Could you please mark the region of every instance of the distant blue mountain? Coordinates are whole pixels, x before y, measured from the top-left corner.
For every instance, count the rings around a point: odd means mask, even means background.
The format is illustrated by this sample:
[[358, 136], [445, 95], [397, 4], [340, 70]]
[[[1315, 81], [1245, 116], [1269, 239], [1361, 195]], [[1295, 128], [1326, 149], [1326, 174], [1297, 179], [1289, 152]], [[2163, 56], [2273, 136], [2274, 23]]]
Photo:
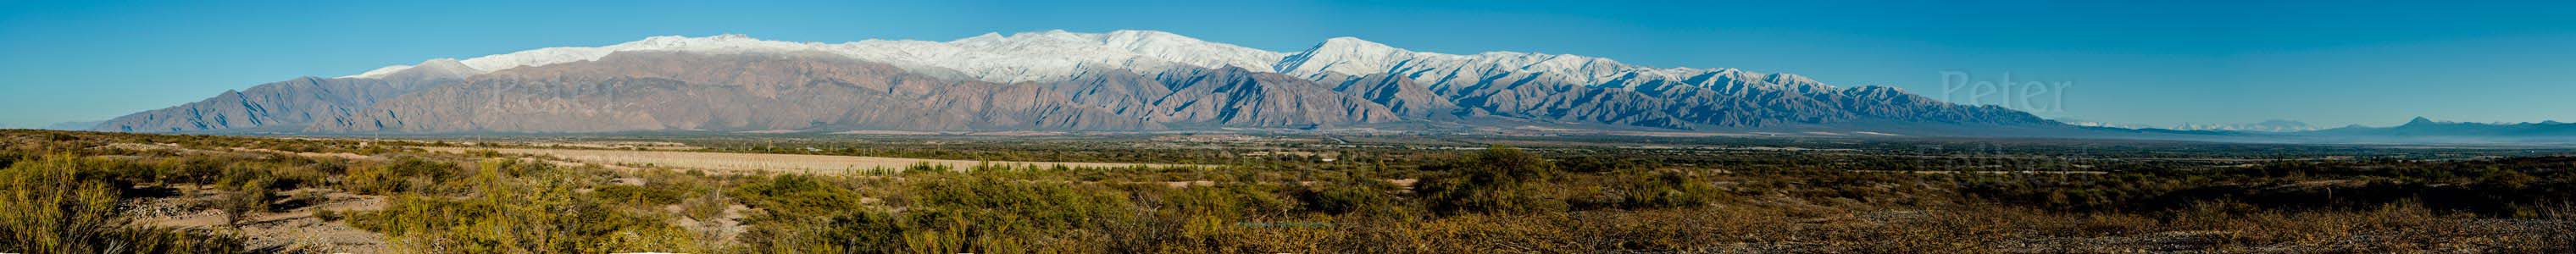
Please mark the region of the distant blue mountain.
[[2450, 136], [2459, 137], [2534, 137], [2557, 136], [2576, 136], [2576, 124], [2549, 121], [2534, 123], [2517, 123], [2505, 124], [2437, 121], [2422, 117], [2417, 117], [2403, 125], [2388, 127], [2375, 127], [2353, 126], [2308, 132], [2310, 134], [2347, 136], [2437, 137]]
[[56, 123], [41, 127], [41, 129], [54, 130], [88, 130], [105, 121], [74, 121], [70, 122], [64, 122]]

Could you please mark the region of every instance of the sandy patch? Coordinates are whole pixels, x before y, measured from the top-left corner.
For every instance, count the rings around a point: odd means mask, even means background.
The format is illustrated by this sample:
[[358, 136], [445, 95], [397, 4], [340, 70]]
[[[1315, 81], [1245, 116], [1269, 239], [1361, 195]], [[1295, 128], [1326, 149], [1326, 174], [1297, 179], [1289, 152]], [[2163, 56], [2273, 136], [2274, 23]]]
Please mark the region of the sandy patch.
[[[245, 239], [248, 247], [255, 249], [275, 248], [320, 251], [326, 253], [384, 253], [390, 250], [384, 235], [352, 227], [341, 221], [325, 221], [312, 215], [320, 210], [347, 211], [365, 211], [380, 210], [385, 206], [386, 198], [382, 196], [355, 195], [335, 192], [323, 195], [324, 200], [314, 205], [296, 208], [291, 210], [258, 213], [247, 220], [237, 229], [224, 225], [224, 212], [197, 204], [216, 197], [214, 191], [183, 191], [191, 193], [177, 197], [157, 198], [136, 201], [128, 206], [130, 214], [137, 216], [137, 222], [147, 225], [166, 227], [211, 229], [234, 232]], [[329, 190], [305, 189], [297, 192], [321, 192]]]

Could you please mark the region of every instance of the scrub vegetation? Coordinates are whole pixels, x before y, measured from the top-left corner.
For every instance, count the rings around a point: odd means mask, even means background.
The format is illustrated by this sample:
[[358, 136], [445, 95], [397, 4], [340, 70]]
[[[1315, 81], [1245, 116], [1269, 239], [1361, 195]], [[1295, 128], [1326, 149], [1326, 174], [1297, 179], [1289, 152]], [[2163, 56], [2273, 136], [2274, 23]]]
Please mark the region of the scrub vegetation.
[[[2538, 154], [2441, 160], [2383, 156], [2320, 160], [2269, 158], [2342, 153], [2328, 148], [2289, 151], [2222, 148], [2193, 155], [2127, 149], [2137, 157], [2076, 159], [2048, 149], [1948, 154], [1909, 150], [1923, 145], [1858, 145], [1857, 152], [1764, 149], [1705, 152], [1535, 144], [1505, 140], [1459, 150], [1385, 146], [1268, 145], [1258, 157], [1225, 147], [1180, 154], [1119, 155], [1108, 161], [1213, 165], [1188, 167], [1107, 167], [916, 164], [900, 170], [820, 173], [702, 170], [678, 167], [597, 165], [536, 154], [504, 153], [435, 141], [229, 137], [0, 130], [0, 228], [0, 253], [223, 253], [246, 252], [467, 253], [1345, 253], [1855, 252], [1864, 253], [2337, 252], [2390, 253], [2437, 252], [2568, 253], [2576, 242], [2576, 158]], [[1039, 159], [1080, 154], [1149, 153], [1173, 148], [1094, 148], [1031, 145], [997, 159]], [[748, 147], [735, 143], [694, 144], [728, 152], [909, 154], [915, 148], [823, 149]], [[345, 227], [355, 239], [323, 242], [271, 235], [280, 227], [304, 232]], [[426, 146], [467, 147], [460, 152], [432, 152]], [[1187, 157], [1186, 161], [1133, 161], [1160, 157]], [[972, 153], [955, 153], [945, 159], [976, 159]]]

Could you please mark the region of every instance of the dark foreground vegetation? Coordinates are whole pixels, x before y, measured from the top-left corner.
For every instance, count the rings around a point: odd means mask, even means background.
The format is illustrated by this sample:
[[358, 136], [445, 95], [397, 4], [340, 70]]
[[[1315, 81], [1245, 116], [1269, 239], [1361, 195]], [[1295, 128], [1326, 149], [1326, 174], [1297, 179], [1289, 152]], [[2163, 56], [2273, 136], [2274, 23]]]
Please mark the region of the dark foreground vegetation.
[[[2028, 172], [1961, 170], [1954, 158], [1844, 160], [1811, 155], [1713, 154], [1632, 154], [1610, 150], [1542, 152], [1509, 148], [1380, 154], [1365, 160], [1321, 161], [1231, 158], [1231, 153], [1205, 153], [1197, 163], [1226, 162], [1230, 167], [1157, 169], [925, 168], [879, 174], [772, 174], [597, 166], [495, 153], [433, 153], [402, 147], [426, 143], [121, 134], [8, 130], [0, 136], [0, 252], [43, 253], [399, 252], [404, 253], [597, 253], [624, 252], [754, 253], [1764, 253], [2101, 253], [2105, 252], [2336, 253], [2486, 252], [2497, 253], [2569, 253], [2576, 242], [2576, 157], [2540, 156], [2468, 160], [2284, 160], [2220, 165], [2063, 161], [2011, 166], [2096, 169]], [[273, 235], [351, 227], [354, 240], [329, 242]], [[221, 214], [206, 223], [188, 224], [189, 215]]]

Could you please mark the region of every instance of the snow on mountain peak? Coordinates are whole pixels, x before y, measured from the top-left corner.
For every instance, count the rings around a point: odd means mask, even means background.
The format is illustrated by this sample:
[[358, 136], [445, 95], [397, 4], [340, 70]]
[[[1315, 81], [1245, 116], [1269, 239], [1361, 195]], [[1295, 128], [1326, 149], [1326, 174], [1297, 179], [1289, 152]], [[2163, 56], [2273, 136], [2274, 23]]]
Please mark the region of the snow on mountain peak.
[[479, 74], [485, 72], [481, 69], [472, 67], [459, 60], [451, 58], [438, 58], [425, 61], [419, 64], [413, 66], [412, 70], [433, 69], [440, 72], [446, 72], [472, 74]]
[[1275, 71], [1301, 77], [1314, 78], [1326, 73], [1354, 76], [1391, 72], [1392, 65], [1401, 64], [1401, 60], [1419, 57], [1414, 52], [1352, 37], [1335, 37], [1302, 52], [1287, 56], [1280, 61]]
[[[1221, 43], [1209, 42], [1160, 31], [1123, 30], [1106, 33], [1081, 33], [1054, 30], [1003, 35], [992, 33], [946, 42], [906, 40], [871, 40], [834, 44], [763, 40], [739, 34], [727, 34], [703, 37], [659, 36], [601, 47], [552, 47], [471, 58], [460, 62], [477, 70], [494, 71], [520, 67], [595, 60], [618, 51], [685, 51], [709, 53], [740, 53], [822, 51], [910, 68], [938, 69], [940, 73], [954, 72], [973, 78], [997, 82], [1047, 81], [1070, 78], [1087, 72], [1109, 69], [1155, 72], [1184, 67], [1213, 68], [1232, 66], [1267, 71], [1284, 54]], [[396, 65], [350, 77], [379, 77], [414, 66]]]
[[[1726, 77], [1728, 85], [1770, 88], [1787, 87], [1828, 87], [1804, 77], [1784, 74], [1758, 74], [1729, 69], [1657, 68], [1631, 65], [1604, 58], [1575, 55], [1495, 51], [1466, 55], [1412, 51], [1354, 37], [1333, 37], [1301, 52], [1276, 52], [1202, 40], [1168, 32], [1145, 30], [1121, 30], [1102, 33], [1085, 33], [1053, 30], [1010, 34], [990, 33], [943, 42], [912, 40], [868, 40], [835, 44], [762, 40], [741, 34], [724, 34], [704, 37], [654, 36], [640, 40], [599, 47], [551, 47], [458, 60], [465, 67], [485, 72], [521, 67], [594, 60], [618, 51], [684, 51], [714, 53], [740, 53], [820, 51], [934, 73], [946, 73], [995, 82], [1040, 82], [1068, 79], [1096, 71], [1123, 70], [1149, 75], [1180, 68], [1221, 68], [1229, 66], [1314, 78], [1333, 75], [1393, 74], [1436, 86], [1503, 74], [1531, 74], [1546, 81], [1605, 86], [1630, 86], [1653, 81], [1716, 83], [1704, 77]], [[376, 78], [415, 66], [394, 65], [347, 77]]]
[[1228, 44], [1206, 41], [1161, 31], [1131, 30], [1120, 30], [1106, 34], [1101, 43], [1106, 46], [1123, 49], [1137, 54], [1195, 66], [1211, 68], [1231, 66], [1255, 70], [1270, 70], [1286, 54]]
[[459, 74], [468, 76], [485, 72], [483, 70], [470, 67], [453, 58], [436, 58], [414, 65], [396, 65], [384, 67], [355, 75], [343, 76], [338, 78], [384, 78], [408, 71], [437, 73], [441, 75], [454, 74]]
[[385, 75], [404, 70], [412, 67], [412, 65], [392, 65], [388, 66], [382, 67], [357, 74], [337, 77], [338, 78], [379, 78]]
[[863, 59], [899, 65], [949, 69], [978, 79], [999, 82], [1045, 81], [1060, 80], [1095, 71], [1113, 69], [1139, 72], [1148, 75], [1178, 68], [1218, 68], [1229, 66], [1265, 70], [1280, 57], [1280, 53], [1200, 40], [1159, 31], [1122, 30], [1105, 33], [1080, 33], [1053, 31], [1015, 33], [1007, 36], [991, 33], [942, 43], [915, 41], [869, 41], [828, 50]]
[[1680, 82], [1687, 78], [1712, 73], [1742, 74], [1730, 69], [1654, 68], [1621, 63], [1611, 59], [1576, 55], [1497, 51], [1466, 55], [1411, 51], [1353, 37], [1340, 37], [1330, 39], [1306, 51], [1291, 55], [1281, 61], [1278, 72], [1309, 78], [1318, 78], [1328, 73], [1342, 75], [1393, 74], [1437, 87], [1447, 85], [1470, 83], [1482, 78], [1508, 74], [1530, 74], [1543, 81], [1629, 88], [1655, 81]]

